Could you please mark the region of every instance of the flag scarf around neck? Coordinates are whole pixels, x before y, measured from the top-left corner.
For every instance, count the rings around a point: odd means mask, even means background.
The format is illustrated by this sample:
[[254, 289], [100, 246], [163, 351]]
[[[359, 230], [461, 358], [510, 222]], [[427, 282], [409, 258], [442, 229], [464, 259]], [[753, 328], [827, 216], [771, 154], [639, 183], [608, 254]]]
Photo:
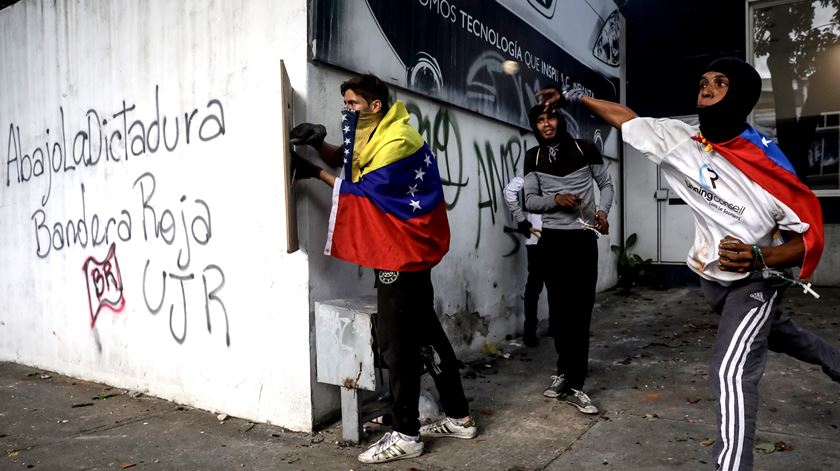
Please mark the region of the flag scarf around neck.
[[449, 249], [450, 234], [442, 185], [436, 158], [417, 131], [410, 125], [408, 112], [401, 101], [397, 101], [383, 118], [360, 152], [354, 155], [355, 139], [368, 139], [369, 132], [356, 136], [356, 127], [359, 120], [359, 112], [345, 111], [342, 116], [344, 163], [342, 178], [337, 178], [333, 191], [333, 199], [325, 254], [367, 267], [392, 271], [419, 271], [431, 268], [439, 262]]
[[824, 232], [821, 207], [818, 198], [805, 184], [800, 181], [788, 159], [772, 140], [750, 127], [732, 140], [721, 143], [713, 143], [697, 135], [694, 139], [708, 145], [752, 180], [781, 202], [790, 208], [801, 220], [810, 226], [803, 236], [806, 251], [799, 277], [803, 279], [810, 278], [819, 263], [824, 247]]

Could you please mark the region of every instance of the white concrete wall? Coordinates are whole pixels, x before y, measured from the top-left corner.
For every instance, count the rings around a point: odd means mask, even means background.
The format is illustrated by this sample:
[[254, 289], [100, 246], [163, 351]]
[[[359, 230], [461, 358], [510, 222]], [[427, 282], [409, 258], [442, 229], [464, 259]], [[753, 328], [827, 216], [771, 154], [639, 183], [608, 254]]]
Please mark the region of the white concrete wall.
[[[312, 429], [310, 363], [309, 322], [307, 259], [304, 253], [286, 254], [281, 142], [280, 59], [284, 59], [297, 94], [306, 94], [306, 1], [98, 0], [25, 0], [0, 12], [0, 143], [3, 152], [0, 197], [0, 359], [41, 367], [259, 421], [268, 421], [296, 430]], [[103, 308], [93, 322], [87, 284], [112, 288], [102, 294], [125, 302], [117, 311]], [[89, 276], [82, 268], [88, 258], [104, 259], [112, 242], [116, 246], [111, 268]], [[66, 240], [67, 226], [85, 227], [90, 237]]]
[[[323, 256], [329, 195], [317, 182], [302, 182], [297, 190], [302, 251], [286, 255], [278, 61], [285, 60], [295, 94], [296, 121], [325, 122], [332, 137], [338, 134], [339, 84], [351, 74], [306, 59], [306, 0], [250, 0], [246, 2], [119, 0], [110, 2], [25, 0], [0, 12], [0, 151], [3, 150], [0, 225], [7, 236], [0, 241], [0, 357], [297, 430], [307, 430], [338, 406], [335, 391], [315, 384], [311, 361], [311, 301], [373, 293], [371, 271]], [[511, 222], [501, 191], [535, 141], [530, 133], [396, 89], [397, 96], [411, 106], [413, 119], [448, 167], [440, 169], [453, 184], [446, 189], [453, 235], [451, 252], [435, 270], [436, 304], [454, 343], [462, 353], [520, 331], [525, 274], [524, 247], [501, 229]], [[615, 284], [614, 261], [607, 247], [618, 235], [601, 241], [599, 289]], [[123, 303], [92, 318], [88, 287], [118, 286], [101, 295]], [[104, 279], [81, 269], [89, 258], [102, 261], [115, 242], [115, 261]], [[66, 240], [68, 221], [91, 232], [98, 225], [97, 240]], [[611, 223], [619, 227], [620, 201], [614, 206]], [[618, 162], [610, 161], [618, 195]], [[179, 120], [179, 140], [174, 144], [174, 123]]]

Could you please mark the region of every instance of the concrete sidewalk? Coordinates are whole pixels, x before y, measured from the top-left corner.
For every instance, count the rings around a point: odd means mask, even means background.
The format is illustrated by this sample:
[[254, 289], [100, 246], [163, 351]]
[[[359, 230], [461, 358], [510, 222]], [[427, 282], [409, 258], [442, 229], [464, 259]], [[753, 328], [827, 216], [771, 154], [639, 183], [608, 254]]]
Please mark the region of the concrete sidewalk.
[[[369, 469], [392, 470], [595, 470], [714, 470], [710, 444], [715, 435], [714, 406], [708, 387], [707, 362], [718, 318], [704, 304], [699, 288], [679, 288], [666, 291], [637, 290], [627, 296], [614, 291], [598, 294], [593, 320], [590, 369], [586, 390], [603, 412], [597, 416], [585, 416], [572, 407], [541, 395], [553, 371], [554, 357], [551, 339], [543, 338], [538, 348], [527, 349], [514, 342], [496, 344], [497, 353], [473, 360], [465, 373], [464, 385], [481, 432], [475, 440], [436, 439], [426, 441], [426, 453], [419, 458], [375, 466], [361, 465], [355, 458], [364, 446], [342, 446], [337, 423], [313, 434], [292, 433], [276, 427], [180, 406], [166, 401], [15, 364], [0, 363], [0, 469], [83, 470], [118, 469], [201, 470], [350, 470]], [[771, 353], [762, 386], [757, 438], [755, 470], [817, 470], [840, 469], [840, 388], [816, 367]], [[798, 324], [818, 330], [826, 339], [840, 347], [840, 288], [822, 288], [820, 301], [791, 288], [783, 304]], [[382, 431], [371, 424], [367, 440], [378, 439]]]

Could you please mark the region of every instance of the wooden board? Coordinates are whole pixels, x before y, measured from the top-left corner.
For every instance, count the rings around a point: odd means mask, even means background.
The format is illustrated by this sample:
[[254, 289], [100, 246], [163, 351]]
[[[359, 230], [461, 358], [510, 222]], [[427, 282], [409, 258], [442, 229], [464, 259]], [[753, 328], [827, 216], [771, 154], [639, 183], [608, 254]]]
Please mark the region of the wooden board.
[[286, 233], [287, 239], [287, 253], [298, 251], [299, 245], [296, 204], [291, 165], [291, 147], [289, 143], [289, 134], [294, 123], [293, 110], [293, 94], [288, 75], [283, 61], [280, 62], [281, 84], [281, 97], [282, 115], [280, 132], [283, 145], [283, 153], [284, 177], [283, 181], [285, 193]]

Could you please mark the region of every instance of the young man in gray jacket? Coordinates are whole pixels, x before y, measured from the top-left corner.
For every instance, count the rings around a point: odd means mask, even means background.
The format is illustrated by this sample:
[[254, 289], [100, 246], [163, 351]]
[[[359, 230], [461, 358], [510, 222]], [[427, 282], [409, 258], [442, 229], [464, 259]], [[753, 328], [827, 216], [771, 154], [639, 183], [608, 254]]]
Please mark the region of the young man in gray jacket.
[[[525, 206], [528, 211], [540, 214], [542, 219], [542, 234], [539, 241], [549, 305], [549, 331], [553, 337], [557, 355], [556, 374], [551, 377], [552, 381], [543, 396], [563, 399], [586, 414], [595, 414], [599, 411], [583, 389], [588, 369], [589, 332], [597, 279], [598, 252], [597, 245], [598, 233], [606, 234], [608, 230], [607, 216], [614, 196], [613, 185], [598, 148], [591, 142], [575, 139], [568, 133], [565, 118], [558, 110], [537, 105], [528, 113], [532, 126], [541, 138], [541, 145], [528, 151], [524, 165], [525, 181]], [[596, 206], [594, 184], [600, 188], [600, 200]]]

